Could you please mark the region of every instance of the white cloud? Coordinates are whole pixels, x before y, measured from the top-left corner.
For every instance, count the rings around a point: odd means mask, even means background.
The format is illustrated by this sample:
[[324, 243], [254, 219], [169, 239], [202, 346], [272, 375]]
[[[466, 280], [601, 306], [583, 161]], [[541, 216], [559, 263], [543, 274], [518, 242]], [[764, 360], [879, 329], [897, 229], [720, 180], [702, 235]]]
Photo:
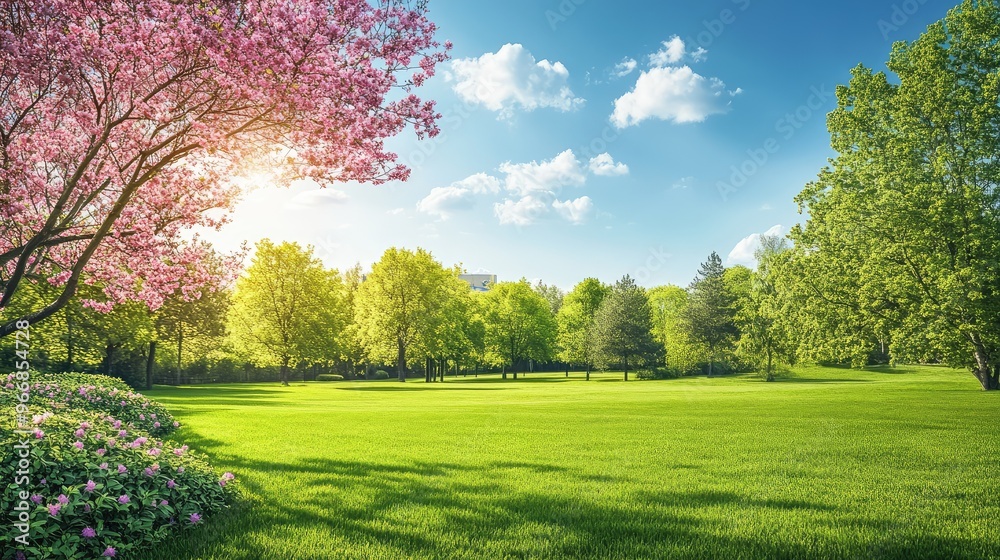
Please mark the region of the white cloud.
[[452, 185], [470, 190], [475, 194], [498, 193], [500, 190], [500, 181], [496, 177], [483, 173], [477, 173]]
[[684, 42], [679, 36], [675, 35], [667, 41], [662, 42], [662, 49], [653, 54], [649, 55], [649, 64], [653, 67], [661, 67], [680, 62], [684, 57], [686, 53], [686, 47]]
[[637, 68], [638, 62], [634, 59], [626, 56], [620, 63], [616, 64], [612, 71], [612, 75], [617, 78], [625, 77], [633, 72]]
[[695, 51], [691, 53], [691, 59], [695, 62], [701, 62], [707, 59], [708, 51], [702, 47], [698, 47]]
[[516, 108], [532, 111], [538, 108], [550, 107], [563, 111], [568, 111], [581, 107], [585, 101], [575, 96], [568, 85], [569, 71], [561, 62], [537, 61], [531, 53], [520, 44], [505, 44], [495, 53], [486, 53], [479, 57], [454, 60], [451, 65], [451, 79], [455, 80], [454, 91], [466, 102], [480, 104], [493, 111], [499, 112], [502, 119], [512, 116]]
[[345, 202], [350, 198], [348, 194], [342, 191], [331, 188], [321, 188], [302, 192], [297, 194], [288, 202], [287, 206], [298, 207], [313, 207], [334, 204], [339, 204]]
[[394, 208], [396, 209], [391, 209], [386, 211], [386, 214], [391, 215], [400, 215], [404, 213], [406, 209], [402, 208]]
[[589, 169], [593, 174], [601, 176], [615, 176], [626, 175], [630, 172], [627, 165], [620, 162], [616, 163], [610, 154], [606, 152], [592, 158], [589, 162]]
[[679, 124], [704, 121], [710, 115], [728, 113], [731, 98], [741, 91], [727, 91], [724, 83], [717, 78], [706, 78], [696, 73], [688, 66], [676, 67], [655, 67], [641, 73], [633, 89], [616, 100], [611, 122], [618, 128], [624, 128], [652, 118], [669, 121]]
[[417, 210], [424, 213], [438, 216], [441, 220], [446, 220], [457, 212], [470, 209], [474, 206], [477, 195], [491, 193], [498, 193], [500, 189], [500, 183], [497, 178], [483, 173], [479, 173], [445, 187], [436, 187], [423, 199], [418, 202]]
[[506, 162], [499, 167], [500, 172], [505, 173], [504, 187], [509, 191], [524, 196], [534, 193], [554, 191], [564, 186], [579, 186], [584, 184], [586, 177], [581, 164], [572, 150], [566, 150], [550, 160], [539, 163], [535, 162], [516, 164]]
[[514, 200], [508, 199], [501, 203], [494, 204], [494, 212], [498, 219], [501, 225], [509, 225], [526, 226], [534, 223], [548, 212], [548, 207], [546, 203], [538, 197], [533, 195], [528, 195], [515, 202]]
[[587, 221], [594, 207], [592, 200], [587, 195], [573, 200], [562, 201], [556, 200], [552, 203], [553, 208], [562, 216], [569, 221], [575, 224], [581, 224]]
[[750, 235], [742, 239], [730, 252], [727, 258], [727, 264], [731, 265], [740, 264], [748, 266], [755, 266], [756, 262], [754, 254], [760, 246], [760, 240], [762, 236], [783, 235], [783, 226], [777, 224], [771, 228], [762, 234], [756, 233]]

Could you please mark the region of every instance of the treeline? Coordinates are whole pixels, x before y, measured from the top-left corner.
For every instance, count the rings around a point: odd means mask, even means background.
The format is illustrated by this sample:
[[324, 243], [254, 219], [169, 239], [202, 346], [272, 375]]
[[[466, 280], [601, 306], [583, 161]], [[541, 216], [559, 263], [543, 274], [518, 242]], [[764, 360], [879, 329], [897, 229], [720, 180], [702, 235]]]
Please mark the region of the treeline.
[[133, 384], [308, 380], [331, 372], [348, 379], [384, 377], [387, 370], [400, 380], [416, 376], [432, 381], [448, 375], [466, 375], [492, 371], [514, 379], [530, 371], [575, 370], [613, 369], [646, 377], [671, 377], [701, 373], [711, 375], [759, 369], [770, 379], [777, 364], [793, 362], [795, 357], [773, 275], [785, 246], [783, 240], [765, 237], [757, 271], [740, 266], [726, 269], [714, 252], [687, 289], [666, 285], [646, 290], [627, 275], [611, 286], [589, 277], [565, 294], [555, 286], [520, 281], [499, 283], [485, 293], [475, 292], [459, 277], [460, 267], [445, 267], [424, 250], [389, 249], [367, 272], [358, 266], [342, 272], [325, 268], [309, 247], [261, 240], [250, 265], [234, 284], [189, 294], [180, 289], [153, 313], [143, 304], [124, 303], [104, 313], [87, 306], [88, 287], [57, 315], [32, 327], [32, 364], [38, 370], [99, 372], [120, 377]]

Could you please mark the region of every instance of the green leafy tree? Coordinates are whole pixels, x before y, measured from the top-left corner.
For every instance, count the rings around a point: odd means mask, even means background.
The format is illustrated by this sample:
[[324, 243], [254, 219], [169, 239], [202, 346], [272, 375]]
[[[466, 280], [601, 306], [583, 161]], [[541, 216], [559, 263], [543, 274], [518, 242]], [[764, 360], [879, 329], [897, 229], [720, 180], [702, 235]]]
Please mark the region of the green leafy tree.
[[[518, 282], [505, 282], [494, 285], [489, 292], [481, 295], [483, 307], [484, 341], [489, 353], [500, 363], [510, 367], [516, 380], [518, 360], [548, 361], [552, 357], [558, 329], [548, 301], [536, 292], [525, 279]], [[503, 375], [506, 378], [506, 369]]]
[[602, 302], [610, 291], [608, 287], [595, 278], [587, 278], [579, 283], [565, 297], [557, 315], [559, 358], [568, 364], [577, 364], [585, 366], [587, 379], [590, 379], [591, 370], [597, 358], [593, 341], [593, 333], [595, 317]]
[[195, 299], [185, 299], [179, 291], [174, 293], [154, 315], [157, 336], [152, 345], [154, 353], [158, 342], [169, 342], [173, 353], [173, 368], [177, 384], [181, 383], [185, 351], [194, 355], [205, 355], [222, 344], [226, 333], [226, 325], [231, 293], [221, 289], [210, 290], [206, 290]]
[[265, 238], [257, 244], [253, 262], [236, 284], [228, 316], [228, 328], [236, 351], [255, 364], [262, 366], [280, 366], [281, 385], [289, 385], [289, 367], [302, 362], [327, 362], [337, 355], [337, 339], [347, 322], [344, 306], [344, 286], [337, 272], [325, 268], [320, 260], [314, 257], [311, 247], [302, 248], [296, 243], [283, 242], [278, 246]]
[[781, 267], [788, 247], [785, 238], [773, 235], [761, 237], [760, 247], [755, 253], [758, 265], [751, 277], [748, 289], [737, 296], [738, 302], [735, 319], [740, 331], [738, 350], [743, 357], [756, 365], [766, 381], [773, 381], [775, 362], [790, 357], [792, 346], [787, 318], [789, 311], [786, 298], [780, 289]]
[[452, 276], [428, 251], [418, 248], [415, 252], [394, 247], [387, 250], [358, 289], [355, 299], [355, 321], [358, 327], [358, 340], [372, 361], [395, 361], [399, 381], [406, 381], [407, 353], [410, 348], [420, 349], [423, 356], [434, 346], [433, 340], [448, 298], [448, 279]]
[[696, 277], [689, 288], [688, 303], [683, 312], [685, 327], [691, 339], [706, 346], [708, 350], [708, 376], [713, 376], [715, 363], [719, 355], [733, 340], [738, 331], [734, 322], [734, 304], [731, 292], [726, 286], [725, 269], [717, 252], [712, 252], [707, 261], [702, 264]]
[[665, 351], [664, 364], [668, 370], [682, 375], [696, 372], [702, 359], [707, 353], [707, 348], [690, 339], [684, 320], [684, 313], [688, 303], [689, 296], [687, 290], [678, 286], [668, 285], [651, 288], [648, 293], [653, 319], [651, 332], [655, 341], [659, 343]]
[[535, 284], [534, 288], [548, 303], [553, 316], [557, 315], [564, 302], [565, 294], [561, 289], [554, 285], [546, 285], [540, 280]]
[[805, 225], [793, 230], [798, 271], [803, 277], [801, 298], [822, 302], [810, 308], [812, 340], [824, 338], [860, 364], [876, 340], [888, 338], [893, 361], [937, 360], [970, 368], [985, 390], [1000, 389], [1000, 187], [1000, 11], [998, 3], [966, 0], [914, 41], [895, 43], [887, 65], [894, 78], [860, 65], [853, 70], [850, 84], [837, 89], [838, 107], [827, 118], [836, 157], [796, 199], [809, 218]]
[[652, 315], [647, 294], [630, 276], [626, 275], [614, 285], [601, 303], [594, 318], [593, 341], [597, 354], [605, 360], [612, 360], [624, 367], [624, 381], [628, 381], [629, 365], [641, 365], [648, 364], [655, 353], [656, 345], [651, 335], [652, 323]]

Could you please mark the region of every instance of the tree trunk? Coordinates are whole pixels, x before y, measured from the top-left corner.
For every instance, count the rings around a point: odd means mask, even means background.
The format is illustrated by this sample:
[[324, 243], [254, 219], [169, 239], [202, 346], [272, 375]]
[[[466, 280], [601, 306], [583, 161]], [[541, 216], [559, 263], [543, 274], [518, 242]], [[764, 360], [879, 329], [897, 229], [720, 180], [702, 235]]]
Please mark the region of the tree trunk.
[[973, 372], [976, 377], [980, 382], [984, 390], [988, 391], [993, 390], [1000, 390], [1000, 364], [991, 364], [991, 357], [977, 335], [973, 335], [973, 341], [975, 349], [975, 355], [976, 365]]
[[177, 353], [176, 376], [177, 385], [180, 385], [182, 381], [181, 377], [182, 357], [183, 331], [182, 327], [178, 325], [177, 348]]
[[708, 376], [710, 379], [713, 375], [714, 363], [714, 349], [711, 345], [709, 349], [710, 351], [710, 358], [708, 372]]
[[290, 358], [286, 357], [283, 360], [280, 370], [280, 380], [282, 386], [289, 386], [289, 364]]
[[502, 366], [502, 379], [506, 380], [507, 379], [506, 366], [504, 363]]
[[624, 360], [624, 379], [627, 383], [628, 379], [628, 361], [627, 356]]
[[773, 362], [772, 351], [768, 349], [767, 354], [766, 379], [767, 382], [771, 382], [774, 381], [773, 368]]
[[106, 346], [106, 354], [105, 375], [112, 376], [112, 365], [115, 348], [114, 344], [108, 343]]
[[146, 366], [146, 390], [151, 390], [153, 387], [152, 377], [154, 364], [155, 362], [156, 341], [149, 341], [149, 349]]
[[565, 365], [565, 377], [568, 378], [569, 374], [570, 364], [567, 362]]
[[513, 379], [516, 380], [518, 379], [517, 362], [512, 358], [511, 362], [512, 364], [512, 369]]
[[586, 380], [588, 381], [590, 380], [591, 368], [591, 364], [589, 361], [586, 365]]
[[429, 383], [432, 382], [431, 375], [431, 365], [430, 361], [431, 361], [430, 357], [425, 357], [424, 370], [425, 383]]
[[406, 377], [405, 366], [406, 368], [405, 351], [405, 343], [402, 338], [397, 338], [397, 373], [399, 382], [405, 382]]

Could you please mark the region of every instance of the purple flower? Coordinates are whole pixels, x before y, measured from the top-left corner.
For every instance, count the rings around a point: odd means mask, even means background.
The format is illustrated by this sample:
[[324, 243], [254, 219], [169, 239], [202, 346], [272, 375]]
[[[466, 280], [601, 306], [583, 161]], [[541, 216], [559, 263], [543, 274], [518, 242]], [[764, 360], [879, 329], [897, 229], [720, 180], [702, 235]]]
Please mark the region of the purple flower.
[[80, 428], [85, 429], [85, 430], [90, 428], [90, 424], [89, 423], [85, 421], [80, 424]]
[[82, 450], [84, 447], [84, 445], [82, 441], [77, 441], [72, 445], [78, 450]]
[[113, 547], [109, 546], [104, 550], [103, 555], [105, 557], [115, 557], [116, 555], [116, 551]]
[[147, 454], [153, 456], [157, 456], [161, 453], [161, 449], [157, 448], [153, 448], [149, 450], [148, 450]]
[[99, 467], [100, 470], [106, 470], [108, 467], [108, 463], [105, 462], [100, 464]]
[[148, 467], [144, 469], [144, 475], [148, 477], [152, 477], [154, 476], [154, 472], [149, 468]]
[[127, 431], [125, 430], [119, 430], [118, 435], [118, 437], [126, 437], [127, 435]]
[[119, 464], [117, 468], [118, 473], [120, 474], [124, 474], [127, 472], [127, 468], [124, 465], [120, 464]]
[[34, 429], [33, 433], [36, 439], [42, 439], [44, 436], [44, 431], [39, 429]]
[[88, 492], [93, 492], [96, 488], [96, 483], [89, 479], [84, 488], [84, 491]]
[[81, 532], [81, 534], [83, 537], [88, 539], [93, 538], [96, 536], [96, 532], [93, 528], [89, 527], [85, 527]]
[[131, 501], [128, 495], [121, 495], [117, 500], [119, 504], [127, 504]]
[[86, 504], [85, 502], [84, 507], [84, 511], [85, 513], [89, 513], [91, 512], [91, 508], [90, 504]]
[[154, 428], [158, 429], [158, 428], [162, 427], [161, 426], [160, 422], [156, 421], [155, 423], [154, 421]]
[[40, 504], [43, 500], [43, 496], [36, 494], [35, 494], [30, 497], [31, 501], [36, 504]]
[[201, 515], [197, 513], [192, 513], [189, 517], [189, 519], [192, 524], [196, 524], [201, 521]]
[[174, 480], [172, 479], [171, 479], [167, 481], [167, 486], [170, 490], [171, 489], [175, 488], [176, 484]]
[[61, 505], [57, 504], [52, 504], [47, 506], [48, 511], [50, 515], [54, 517], [59, 515], [61, 509]]
[[113, 423], [114, 428], [119, 429], [121, 428], [122, 422], [119, 420], [115, 420]]
[[177, 467], [177, 473], [183, 473], [184, 471], [184, 467], [182, 466]]
[[57, 502], [62, 505], [67, 505], [69, 501], [68, 497], [64, 494], [60, 494], [57, 498]]
[[47, 484], [47, 479], [44, 478], [40, 480], [40, 484], [45, 485]]
[[100, 448], [96, 450], [96, 454], [99, 456], [103, 456], [106, 452], [107, 451], [103, 448]]
[[82, 428], [79, 429], [77, 429], [74, 433], [75, 437], [79, 438], [83, 438], [87, 432]]
[[166, 500], [161, 500], [159, 505], [162, 507], [169, 505], [169, 502]]
[[177, 428], [181, 425], [180, 424], [178, 421], [174, 421], [173, 423], [173, 427], [176, 428]]
[[139, 417], [139, 418], [141, 421], [145, 421], [146, 418], [144, 414], [140, 414]]

